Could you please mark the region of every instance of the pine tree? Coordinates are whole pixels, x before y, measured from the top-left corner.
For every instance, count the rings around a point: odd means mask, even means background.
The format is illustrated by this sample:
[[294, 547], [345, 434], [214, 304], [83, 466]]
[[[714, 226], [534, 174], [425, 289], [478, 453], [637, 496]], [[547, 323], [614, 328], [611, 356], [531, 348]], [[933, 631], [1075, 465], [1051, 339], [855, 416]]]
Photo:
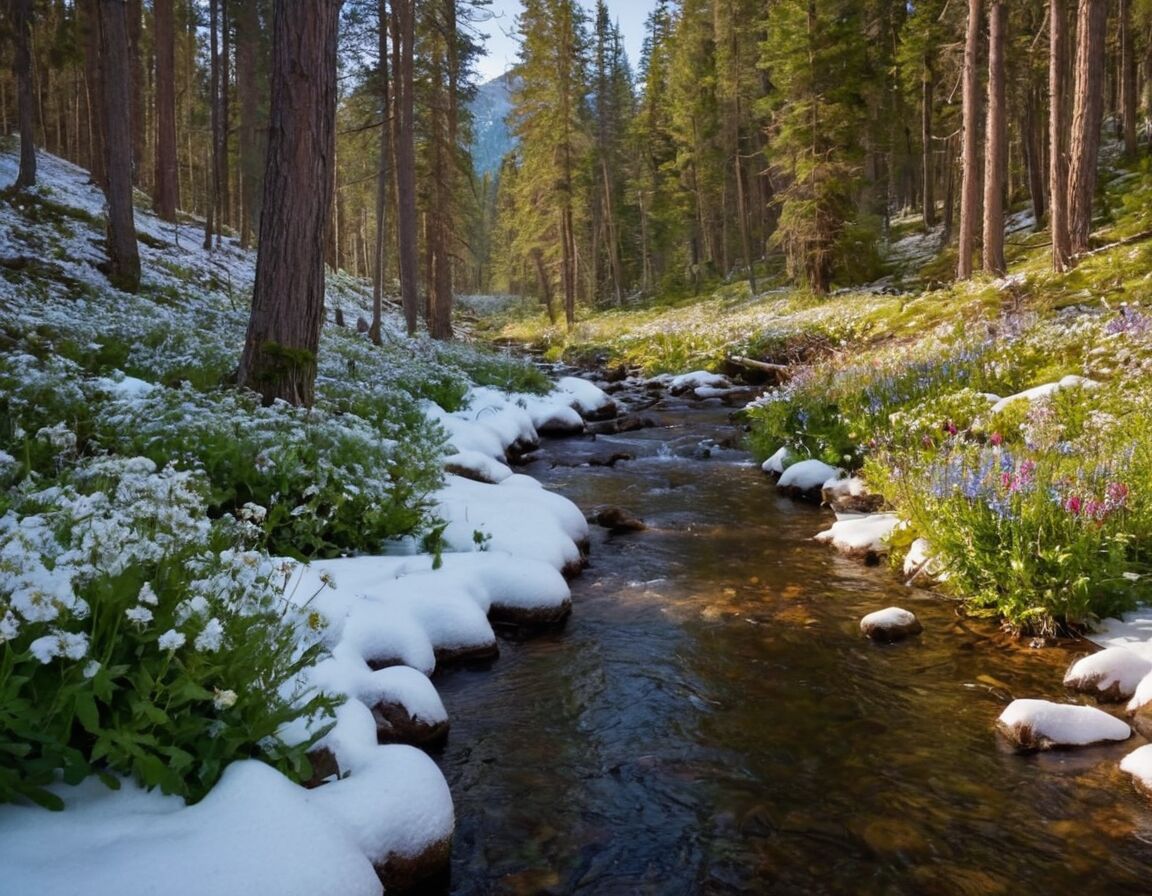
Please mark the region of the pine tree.
[[989, 0], [988, 16], [989, 52], [987, 91], [988, 95], [985, 137], [985, 161], [983, 217], [983, 269], [991, 274], [1002, 276], [1006, 271], [1004, 251], [1004, 206], [1003, 197], [1007, 167], [1007, 131], [1005, 37], [1007, 11], [1003, 0]]
[[957, 277], [962, 280], [971, 277], [973, 270], [973, 260], [981, 190], [981, 175], [979, 125], [981, 119], [978, 60], [980, 44], [982, 0], [969, 0], [964, 56], [963, 81], [963, 118], [961, 170], [961, 197]]
[[1108, 0], [1080, 0], [1078, 9], [1073, 102], [1068, 177], [1068, 225], [1071, 251], [1074, 255], [1088, 249], [1096, 180], [1105, 87], [1105, 49]]
[[861, 78], [867, 64], [859, 5], [845, 0], [809, 0], [805, 3], [779, 3], [771, 11], [764, 58], [774, 89], [770, 96], [773, 117], [769, 153], [784, 184], [777, 196], [781, 215], [772, 241], [784, 250], [790, 275], [818, 294], [828, 293], [837, 265], [845, 259], [840, 242], [850, 221], [856, 217], [862, 184], [863, 147], [860, 141], [865, 128], [865, 101], [860, 92]]

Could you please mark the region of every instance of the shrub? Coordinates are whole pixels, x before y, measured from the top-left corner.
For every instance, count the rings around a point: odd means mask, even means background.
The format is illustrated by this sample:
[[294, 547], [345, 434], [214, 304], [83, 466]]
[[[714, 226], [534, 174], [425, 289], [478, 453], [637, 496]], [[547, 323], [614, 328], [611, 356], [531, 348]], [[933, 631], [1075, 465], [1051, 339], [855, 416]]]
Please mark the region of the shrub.
[[306, 743], [287, 743], [279, 736], [285, 725], [301, 717], [310, 718], [314, 738], [324, 733], [320, 721], [331, 710], [328, 699], [305, 690], [299, 674], [318, 659], [317, 619], [303, 619], [282, 600], [282, 571], [261, 554], [240, 549], [242, 527], [230, 518], [209, 522], [202, 511], [206, 483], [196, 474], [158, 467], [145, 458], [88, 458], [47, 489], [18, 496], [0, 519], [0, 801], [24, 797], [58, 809], [61, 801], [44, 788], [60, 773], [72, 784], [94, 771], [115, 787], [117, 775], [131, 775], [144, 785], [197, 800], [209, 790], [229, 761], [255, 756], [296, 777], [307, 777]]
[[420, 419], [392, 427], [393, 438], [385, 438], [377, 427], [357, 416], [297, 408], [281, 403], [261, 408], [257, 395], [236, 391], [212, 393], [158, 389], [146, 397], [111, 402], [101, 420], [99, 444], [122, 454], [147, 456], [158, 464], [176, 460], [187, 467], [204, 471], [211, 515], [237, 514], [251, 504], [261, 518], [262, 547], [273, 554], [301, 558], [338, 555], [346, 552], [378, 549], [384, 540], [420, 531], [428, 521], [428, 496], [441, 482], [440, 451], [442, 436], [438, 428]]

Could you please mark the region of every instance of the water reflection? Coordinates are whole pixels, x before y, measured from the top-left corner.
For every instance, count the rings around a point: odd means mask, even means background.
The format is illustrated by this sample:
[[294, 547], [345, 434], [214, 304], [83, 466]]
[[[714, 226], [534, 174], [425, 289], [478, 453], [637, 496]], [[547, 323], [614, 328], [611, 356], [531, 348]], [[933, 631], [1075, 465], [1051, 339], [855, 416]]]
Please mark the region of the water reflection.
[[[717, 450], [705, 461], [683, 456], [689, 447], [714, 434], [721, 420], [687, 415], [665, 429], [551, 446], [532, 471], [585, 507], [617, 505], [649, 522], [649, 531], [622, 537], [597, 536], [592, 567], [574, 585], [574, 615], [563, 631], [503, 646], [501, 658], [489, 671], [455, 670], [437, 676], [454, 728], [440, 760], [456, 799], [458, 824], [451, 889], [452, 894], [946, 894], [1147, 892], [1152, 871], [1152, 814], [1115, 766], [1135, 744], [1031, 757], [1014, 756], [995, 740], [991, 723], [1011, 696], [1064, 697], [1059, 682], [1076, 646], [1034, 651], [1005, 640], [992, 626], [961, 619], [947, 600], [903, 588], [889, 573], [841, 559], [809, 540], [825, 519], [818, 511], [782, 500], [741, 454]], [[909, 643], [877, 647], [858, 636], [859, 616], [895, 602], [916, 610], [925, 634]], [[609, 468], [566, 466], [614, 450], [637, 457]]]

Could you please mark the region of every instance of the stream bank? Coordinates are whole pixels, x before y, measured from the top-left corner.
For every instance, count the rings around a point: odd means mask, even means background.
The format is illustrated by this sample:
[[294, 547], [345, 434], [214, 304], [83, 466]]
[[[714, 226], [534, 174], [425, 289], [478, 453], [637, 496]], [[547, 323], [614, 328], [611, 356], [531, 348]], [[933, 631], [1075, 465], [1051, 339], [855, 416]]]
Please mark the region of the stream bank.
[[[1064, 699], [1061, 673], [1087, 647], [1069, 642], [1036, 651], [1002, 635], [994, 624], [959, 618], [952, 604], [829, 551], [810, 540], [825, 519], [817, 509], [783, 498], [736, 444], [721, 396], [700, 400], [660, 396], [645, 408], [624, 406], [653, 426], [547, 442], [526, 458], [526, 471], [591, 513], [612, 506], [644, 521], [646, 529], [620, 535], [594, 527], [590, 567], [572, 583], [574, 612], [564, 628], [527, 641], [503, 640], [497, 666], [484, 675], [465, 668], [437, 672], [436, 684], [453, 720], [452, 735], [437, 758], [454, 794], [457, 814], [452, 880], [437, 891], [451, 894], [525, 893], [1008, 893], [1023, 887], [1055, 894], [1141, 890], [1152, 858], [1152, 814], [1115, 766], [1137, 743], [1031, 756], [1015, 755], [993, 733], [994, 719], [1016, 695]], [[860, 636], [859, 617], [896, 602], [915, 611], [926, 631], [909, 642], [878, 646]]]

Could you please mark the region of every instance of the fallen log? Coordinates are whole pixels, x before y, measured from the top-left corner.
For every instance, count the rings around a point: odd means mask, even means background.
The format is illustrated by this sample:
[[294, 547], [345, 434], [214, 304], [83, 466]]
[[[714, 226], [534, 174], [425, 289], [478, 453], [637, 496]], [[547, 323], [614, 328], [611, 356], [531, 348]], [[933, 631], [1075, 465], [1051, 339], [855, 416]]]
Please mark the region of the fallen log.
[[740, 356], [733, 356], [728, 359], [730, 363], [741, 366], [773, 373], [789, 373], [793, 370], [791, 366], [760, 361]]

